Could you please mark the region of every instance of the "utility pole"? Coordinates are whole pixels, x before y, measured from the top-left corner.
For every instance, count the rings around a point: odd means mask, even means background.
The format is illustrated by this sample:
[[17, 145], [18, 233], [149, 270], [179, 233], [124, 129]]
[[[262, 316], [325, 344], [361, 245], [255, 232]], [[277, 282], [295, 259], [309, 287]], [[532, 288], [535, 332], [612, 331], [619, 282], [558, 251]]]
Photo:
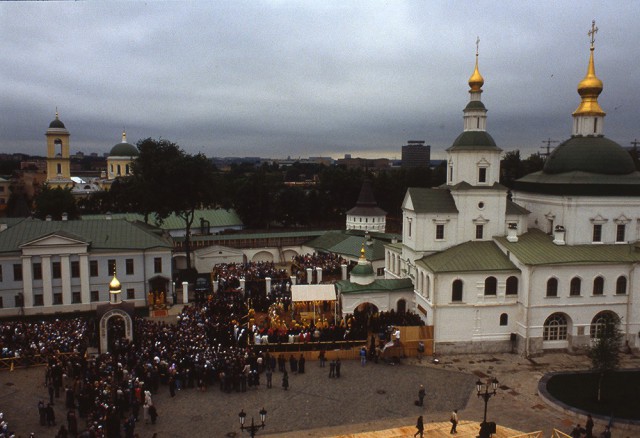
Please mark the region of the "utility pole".
[[555, 143], [559, 143], [559, 141], [553, 140], [549, 138], [546, 140], [541, 141], [547, 145], [540, 148], [542, 149], [546, 149], [546, 152], [542, 153], [539, 154], [544, 157], [545, 157], [545, 160], [550, 155], [551, 145], [551, 144]]

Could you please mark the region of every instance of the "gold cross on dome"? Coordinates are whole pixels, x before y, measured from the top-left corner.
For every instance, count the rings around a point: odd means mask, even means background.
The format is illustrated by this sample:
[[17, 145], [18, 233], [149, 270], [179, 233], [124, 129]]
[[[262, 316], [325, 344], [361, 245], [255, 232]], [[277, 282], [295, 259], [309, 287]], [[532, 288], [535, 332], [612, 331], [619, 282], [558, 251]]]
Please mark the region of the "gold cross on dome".
[[590, 36], [591, 40], [590, 39], [591, 45], [593, 47], [595, 40], [595, 35], [598, 31], [598, 27], [596, 27], [595, 22], [595, 20], [593, 20], [591, 30], [588, 31], [588, 36]]
[[476, 42], [476, 55], [478, 55], [479, 51], [479, 44], [480, 40], [478, 35]]

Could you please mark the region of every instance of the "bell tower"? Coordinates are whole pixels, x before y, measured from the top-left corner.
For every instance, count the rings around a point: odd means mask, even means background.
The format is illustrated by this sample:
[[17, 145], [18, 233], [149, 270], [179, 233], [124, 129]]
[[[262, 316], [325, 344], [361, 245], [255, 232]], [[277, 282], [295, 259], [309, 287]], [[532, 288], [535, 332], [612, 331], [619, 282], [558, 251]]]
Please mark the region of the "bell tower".
[[68, 188], [73, 186], [70, 173], [70, 156], [69, 139], [70, 135], [64, 124], [59, 118], [58, 112], [56, 109], [56, 117], [50, 124], [45, 134], [47, 143], [47, 175], [46, 184], [53, 188], [61, 187], [62, 188]]

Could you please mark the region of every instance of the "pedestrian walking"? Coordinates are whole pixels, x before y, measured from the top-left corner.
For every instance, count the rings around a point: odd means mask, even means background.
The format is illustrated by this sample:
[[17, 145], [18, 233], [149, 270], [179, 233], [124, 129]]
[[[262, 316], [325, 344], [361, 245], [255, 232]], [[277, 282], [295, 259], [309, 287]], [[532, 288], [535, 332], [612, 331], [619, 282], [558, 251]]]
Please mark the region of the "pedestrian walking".
[[286, 370], [283, 372], [282, 383], [282, 387], [285, 389], [283, 390], [288, 390], [289, 384], [288, 374]]
[[329, 374], [329, 378], [331, 378], [335, 377], [335, 375], [336, 361], [332, 359], [330, 362], [330, 366], [329, 367], [330, 369]]
[[593, 438], [593, 431], [594, 423], [591, 414], [588, 414], [588, 417], [585, 425], [586, 437], [584, 438]]
[[272, 369], [269, 367], [267, 367], [266, 372], [266, 382], [267, 388], [272, 388]]
[[340, 378], [341, 368], [341, 362], [339, 358], [336, 360], [335, 367], [335, 374], [336, 378]]
[[419, 388], [418, 395], [418, 400], [416, 404], [419, 406], [423, 406], [423, 403], [426, 393], [424, 386], [424, 385], [421, 384]]
[[416, 438], [418, 435], [422, 438], [424, 437], [424, 428], [423, 417], [422, 415], [418, 417], [416, 426], [417, 430], [415, 434], [414, 433], [414, 438]]
[[457, 434], [457, 425], [459, 420], [458, 418], [457, 409], [454, 409], [451, 414], [450, 421], [452, 425], [451, 427], [450, 434]]
[[361, 366], [363, 366], [363, 368], [366, 364], [367, 356], [367, 351], [365, 347], [363, 346], [360, 350], [359, 354], [361, 362]]
[[319, 355], [320, 367], [325, 367], [326, 359], [325, 352], [324, 350], [320, 350]]

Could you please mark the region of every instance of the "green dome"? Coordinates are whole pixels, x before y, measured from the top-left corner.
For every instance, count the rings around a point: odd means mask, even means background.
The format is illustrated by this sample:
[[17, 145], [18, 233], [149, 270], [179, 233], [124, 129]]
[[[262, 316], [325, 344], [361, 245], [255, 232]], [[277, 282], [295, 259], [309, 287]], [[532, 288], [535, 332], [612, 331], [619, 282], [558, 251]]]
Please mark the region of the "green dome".
[[66, 129], [66, 128], [62, 121], [60, 121], [56, 116], [56, 119], [55, 119], [50, 123], [49, 128], [60, 129]]
[[129, 143], [124, 142], [114, 145], [109, 154], [112, 157], [127, 157], [138, 156], [139, 154], [137, 147]]
[[364, 276], [372, 275], [374, 273], [373, 268], [371, 264], [357, 264], [351, 271], [351, 275], [355, 275]]
[[486, 108], [483, 103], [482, 101], [476, 100], [474, 101], [470, 101], [465, 108], [465, 110], [475, 110], [477, 109], [486, 110]]
[[548, 174], [557, 174], [575, 171], [609, 175], [625, 175], [636, 171], [631, 155], [615, 142], [604, 137], [591, 137], [575, 136], [555, 148], [546, 161], [542, 172]]
[[486, 131], [465, 131], [456, 138], [451, 147], [446, 150], [450, 151], [452, 150], [471, 149], [485, 150], [488, 149], [499, 149], [494, 140]]

